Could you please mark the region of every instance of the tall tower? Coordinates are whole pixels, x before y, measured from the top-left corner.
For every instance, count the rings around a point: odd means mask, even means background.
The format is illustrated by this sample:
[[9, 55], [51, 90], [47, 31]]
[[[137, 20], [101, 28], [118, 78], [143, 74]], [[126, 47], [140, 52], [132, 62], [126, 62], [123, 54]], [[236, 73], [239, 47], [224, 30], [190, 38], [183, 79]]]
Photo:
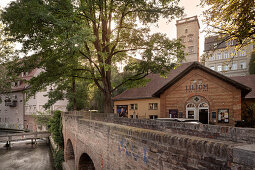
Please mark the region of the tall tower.
[[186, 18], [179, 20], [176, 21], [177, 32], [177, 36], [178, 40], [180, 38], [182, 42], [183, 45], [185, 45], [185, 47], [184, 51], [187, 55], [185, 57], [186, 60], [182, 62], [188, 62], [199, 61], [199, 31], [200, 27], [199, 22], [197, 16], [193, 16], [193, 17]]

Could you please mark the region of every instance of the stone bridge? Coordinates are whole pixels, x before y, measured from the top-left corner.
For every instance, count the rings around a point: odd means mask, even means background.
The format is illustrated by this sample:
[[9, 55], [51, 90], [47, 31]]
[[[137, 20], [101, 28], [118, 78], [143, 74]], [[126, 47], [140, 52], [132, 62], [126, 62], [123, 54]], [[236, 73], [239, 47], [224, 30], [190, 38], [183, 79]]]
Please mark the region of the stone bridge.
[[65, 161], [63, 164], [63, 169], [70, 169], [81, 170], [85, 169], [108, 170], [163, 170], [170, 169], [179, 170], [212, 169], [255, 170], [255, 129], [210, 125], [205, 125], [174, 122], [166, 122], [155, 120], [148, 120], [121, 118], [116, 117], [112, 114], [93, 114], [73, 112], [71, 113], [62, 113], [63, 131], [65, 148]]

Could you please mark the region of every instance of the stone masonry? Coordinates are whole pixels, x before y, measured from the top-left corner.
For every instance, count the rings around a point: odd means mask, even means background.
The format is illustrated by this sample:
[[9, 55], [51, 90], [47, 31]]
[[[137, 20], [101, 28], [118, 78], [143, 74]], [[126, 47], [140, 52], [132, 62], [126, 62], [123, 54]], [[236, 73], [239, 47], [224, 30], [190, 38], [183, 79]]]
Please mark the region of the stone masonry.
[[65, 158], [64, 169], [86, 169], [85, 167], [90, 167], [88, 169], [93, 169], [92, 165], [96, 170], [103, 169], [108, 170], [123, 169], [138, 170], [143, 169], [148, 170], [183, 169], [236, 169], [255, 170], [255, 129], [227, 127], [212, 125], [198, 125], [174, 122], [165, 122], [153, 120], [145, 120], [122, 118], [118, 118], [112, 115], [94, 114], [71, 114], [63, 113], [62, 116], [64, 140], [65, 144]]

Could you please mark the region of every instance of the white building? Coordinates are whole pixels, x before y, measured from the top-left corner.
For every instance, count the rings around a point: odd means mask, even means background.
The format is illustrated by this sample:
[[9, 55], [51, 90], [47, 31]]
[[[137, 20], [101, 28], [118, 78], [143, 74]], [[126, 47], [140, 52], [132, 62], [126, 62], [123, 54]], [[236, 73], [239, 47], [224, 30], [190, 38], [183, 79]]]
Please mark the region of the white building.
[[[0, 127], [4, 128], [23, 129], [27, 129], [35, 131], [38, 130], [45, 130], [37, 126], [32, 115], [34, 114], [38, 114], [38, 110], [39, 112], [48, 113], [43, 107], [44, 104], [48, 102], [48, 97], [44, 96], [49, 92], [50, 88], [51, 87], [47, 87], [46, 89], [36, 93], [33, 97], [30, 97], [26, 102], [26, 94], [24, 90], [29, 87], [26, 83], [22, 81], [17, 81], [19, 82], [13, 83], [12, 92], [7, 94], [0, 94], [1, 99], [0, 108]], [[67, 99], [58, 101], [52, 106], [50, 110], [57, 110], [66, 111], [66, 107], [68, 103]], [[21, 75], [21, 79], [29, 80], [33, 77], [38, 76], [42, 70], [36, 69], [30, 72], [22, 73]]]
[[226, 42], [224, 42], [222, 38], [219, 38], [219, 36], [213, 36], [205, 38], [205, 50], [204, 50], [208, 57], [206, 58], [205, 59], [205, 66], [211, 69], [221, 73], [229, 77], [242, 76], [249, 75], [248, 68], [249, 70], [249, 63], [251, 56], [251, 54], [254, 49], [254, 45], [253, 43], [245, 45], [240, 49], [238, 51], [235, 49], [236, 41], [230, 40]]

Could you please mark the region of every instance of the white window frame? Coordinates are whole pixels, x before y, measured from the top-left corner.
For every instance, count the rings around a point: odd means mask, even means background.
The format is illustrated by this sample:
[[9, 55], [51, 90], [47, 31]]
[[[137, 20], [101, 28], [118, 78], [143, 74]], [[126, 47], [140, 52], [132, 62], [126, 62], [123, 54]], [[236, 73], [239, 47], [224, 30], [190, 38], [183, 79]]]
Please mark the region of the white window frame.
[[221, 60], [222, 58], [222, 54], [221, 53], [217, 53], [217, 60]]
[[[237, 70], [237, 63], [233, 63], [231, 69], [232, 70]], [[234, 66], [235, 66], [235, 67], [234, 68]]]
[[240, 63], [240, 68], [242, 69], [246, 69], [246, 62], [244, 61]]
[[218, 65], [217, 67], [217, 71], [222, 71], [222, 65]]
[[226, 52], [224, 54], [224, 59], [225, 59], [229, 58], [229, 54], [230, 53]]

